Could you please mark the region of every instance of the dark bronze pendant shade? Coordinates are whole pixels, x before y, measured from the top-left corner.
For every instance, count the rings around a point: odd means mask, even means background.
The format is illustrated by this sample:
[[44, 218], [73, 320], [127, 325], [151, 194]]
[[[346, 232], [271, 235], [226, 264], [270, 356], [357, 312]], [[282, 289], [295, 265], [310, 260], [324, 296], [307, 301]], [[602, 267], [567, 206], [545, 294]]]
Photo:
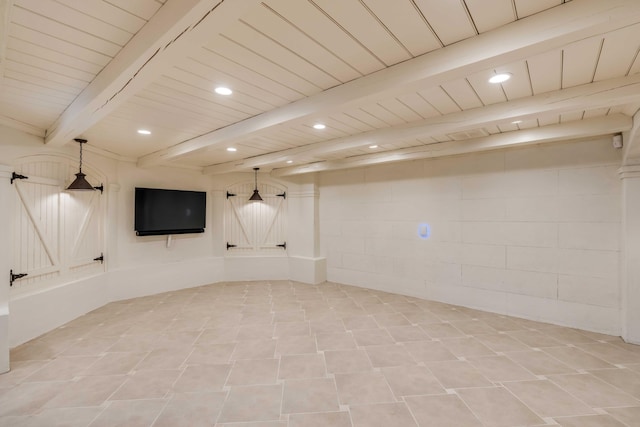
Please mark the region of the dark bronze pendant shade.
[[95, 190], [91, 184], [86, 180], [86, 176], [84, 173], [80, 172], [75, 174], [76, 178], [67, 188], [67, 190], [89, 190], [93, 191]]
[[257, 186], [257, 173], [259, 169], [260, 168], [253, 168], [255, 176], [255, 187], [252, 195], [249, 200], [252, 201], [261, 201], [263, 200], [259, 193]]
[[74, 141], [78, 142], [80, 146], [79, 167], [79, 172], [75, 174], [76, 178], [67, 188], [67, 190], [76, 191], [94, 191], [98, 188], [102, 193], [103, 189], [103, 186], [95, 187], [90, 184], [86, 179], [86, 175], [82, 171], [82, 145], [88, 141], [85, 139], [76, 138]]

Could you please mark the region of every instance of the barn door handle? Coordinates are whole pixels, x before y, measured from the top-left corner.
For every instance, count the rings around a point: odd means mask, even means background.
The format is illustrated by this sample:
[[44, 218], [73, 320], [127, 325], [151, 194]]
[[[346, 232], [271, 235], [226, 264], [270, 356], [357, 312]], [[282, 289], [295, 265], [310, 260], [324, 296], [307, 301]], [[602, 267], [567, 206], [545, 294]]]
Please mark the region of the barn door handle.
[[276, 247], [280, 247], [284, 249], [285, 251], [286, 249], [286, 247], [287, 245], [285, 241], [283, 244], [277, 244]]
[[10, 286], [12, 286], [14, 281], [15, 281], [24, 277], [28, 275], [27, 273], [23, 273], [15, 274], [14, 275], [13, 270], [10, 270]]
[[104, 256], [102, 252], [100, 256], [93, 259], [93, 261], [100, 261], [101, 264], [103, 264], [104, 260]]
[[228, 251], [230, 248], [234, 248], [238, 246], [237, 245], [231, 244], [227, 242], [226, 246]]

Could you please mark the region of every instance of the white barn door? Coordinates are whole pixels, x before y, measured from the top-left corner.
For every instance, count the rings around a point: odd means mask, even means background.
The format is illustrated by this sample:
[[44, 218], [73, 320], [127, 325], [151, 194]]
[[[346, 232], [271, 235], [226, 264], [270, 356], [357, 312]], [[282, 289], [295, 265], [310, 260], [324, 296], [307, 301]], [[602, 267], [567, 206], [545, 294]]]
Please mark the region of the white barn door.
[[[12, 271], [14, 275], [27, 274], [12, 283], [12, 292], [21, 293], [104, 271], [105, 264], [94, 260], [104, 254], [104, 196], [100, 191], [80, 192], [68, 192], [64, 189], [76, 171], [77, 165], [70, 159], [39, 156], [33, 158], [25, 158], [15, 166], [16, 172], [28, 178], [15, 179], [13, 183], [16, 198], [13, 237], [13, 254]], [[87, 173], [88, 180], [96, 185], [102, 182], [101, 177], [94, 173]]]
[[241, 183], [227, 189], [227, 201], [225, 207], [225, 237], [229, 254], [282, 254], [286, 252], [286, 193], [285, 188], [272, 184], [260, 184], [258, 188], [263, 201], [259, 202], [249, 201], [254, 189], [254, 183]]

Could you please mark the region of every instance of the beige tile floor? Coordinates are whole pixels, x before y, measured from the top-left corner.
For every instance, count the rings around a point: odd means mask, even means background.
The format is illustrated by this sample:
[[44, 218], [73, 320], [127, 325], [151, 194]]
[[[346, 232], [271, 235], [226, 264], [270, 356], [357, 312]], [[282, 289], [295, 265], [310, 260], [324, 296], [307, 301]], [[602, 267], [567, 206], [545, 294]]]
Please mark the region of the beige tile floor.
[[299, 427], [330, 426], [432, 426], [436, 427], [497, 426], [631, 427], [640, 425], [640, 347], [626, 344], [620, 338], [576, 330], [387, 293], [330, 283], [314, 286], [288, 282], [243, 282], [212, 285], [109, 304], [12, 350], [12, 371], [0, 376], [0, 426], [157, 426]]

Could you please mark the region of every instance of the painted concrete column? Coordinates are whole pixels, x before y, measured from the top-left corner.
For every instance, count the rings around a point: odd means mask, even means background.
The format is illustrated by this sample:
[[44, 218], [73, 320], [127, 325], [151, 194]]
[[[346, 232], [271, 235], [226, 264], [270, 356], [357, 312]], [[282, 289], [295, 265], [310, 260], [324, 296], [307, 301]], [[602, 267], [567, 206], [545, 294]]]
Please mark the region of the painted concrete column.
[[211, 201], [209, 202], [207, 207], [210, 213], [207, 218], [207, 225], [212, 231], [212, 251], [214, 257], [223, 257], [225, 256], [224, 225], [224, 215], [225, 213], [224, 206], [226, 199], [226, 192], [222, 190], [210, 190]]
[[12, 170], [9, 166], [0, 164], [0, 243], [0, 277], [5, 278], [0, 281], [0, 373], [8, 372], [9, 368], [9, 274], [12, 267], [12, 248], [13, 232], [14, 192], [10, 181]]
[[304, 175], [296, 190], [288, 193], [288, 215], [289, 223], [287, 248], [289, 255], [290, 279], [311, 284], [318, 284], [326, 281], [326, 259], [319, 256], [319, 193], [315, 175]]
[[119, 227], [118, 208], [118, 198], [121, 186], [116, 183], [111, 183], [106, 186], [107, 190], [105, 195], [107, 196], [106, 201], [105, 234], [105, 246], [107, 253], [105, 254], [106, 272], [113, 269], [120, 267], [120, 261], [117, 257], [118, 251], [118, 231]]
[[622, 182], [622, 263], [621, 268], [622, 302], [622, 336], [625, 341], [636, 344], [640, 344], [640, 165], [623, 166], [619, 171]]

